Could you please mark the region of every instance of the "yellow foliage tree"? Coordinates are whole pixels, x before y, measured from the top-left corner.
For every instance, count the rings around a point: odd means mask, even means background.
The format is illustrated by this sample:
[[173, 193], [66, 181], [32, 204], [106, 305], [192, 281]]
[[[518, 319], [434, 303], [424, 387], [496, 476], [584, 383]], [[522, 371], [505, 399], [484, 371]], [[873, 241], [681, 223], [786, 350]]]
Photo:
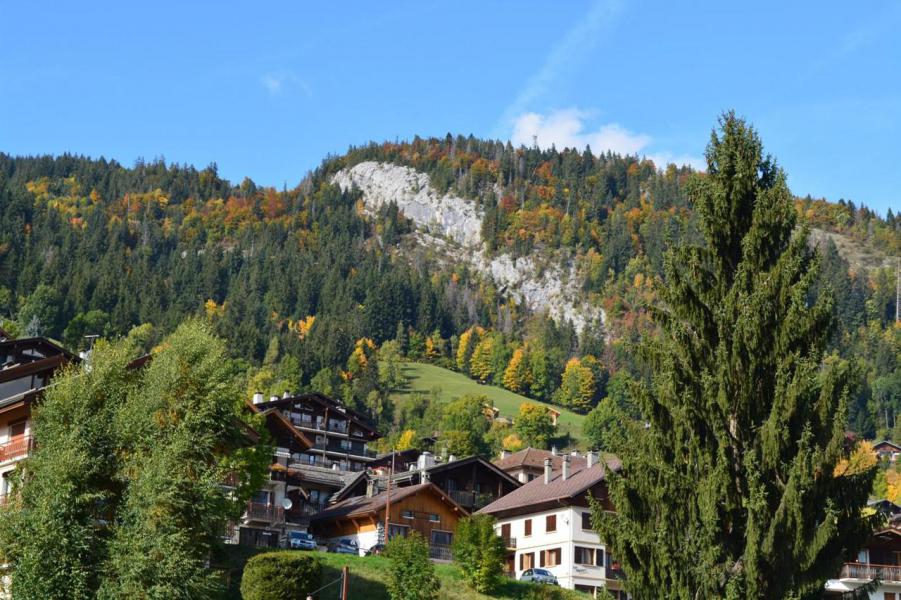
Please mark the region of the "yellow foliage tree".
[[406, 429], [401, 433], [395, 446], [396, 451], [402, 451], [407, 450], [412, 448], [414, 443], [416, 434], [415, 430], [410, 429]]
[[877, 464], [877, 457], [871, 443], [866, 441], [861, 441], [851, 454], [849, 458], [843, 459], [836, 464], [833, 475], [836, 477], [856, 475], [867, 471]]
[[226, 303], [219, 305], [212, 299], [208, 299], [204, 304], [205, 313], [208, 320], [212, 321], [216, 318], [220, 317], [224, 314]]
[[525, 352], [524, 348], [517, 348], [513, 354], [504, 373], [503, 380], [504, 387], [512, 391], [523, 394], [531, 383], [531, 379]]
[[512, 433], [503, 438], [502, 445], [504, 450], [512, 452], [516, 452], [522, 449], [524, 445], [523, 441], [516, 433]]
[[459, 370], [463, 372], [469, 373], [471, 357], [484, 331], [481, 327], [475, 326], [468, 329], [460, 335], [456, 356], [456, 363]]
[[490, 336], [484, 336], [472, 352], [472, 356], [470, 362], [470, 374], [474, 377], [483, 382], [487, 381], [492, 376], [492, 368], [491, 359], [494, 343], [494, 338]]

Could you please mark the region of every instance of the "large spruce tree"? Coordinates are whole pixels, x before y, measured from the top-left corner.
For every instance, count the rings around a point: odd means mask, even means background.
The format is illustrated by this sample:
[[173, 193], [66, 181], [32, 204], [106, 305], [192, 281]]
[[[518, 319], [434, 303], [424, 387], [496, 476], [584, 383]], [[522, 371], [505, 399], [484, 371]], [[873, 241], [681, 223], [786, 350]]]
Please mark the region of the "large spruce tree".
[[740, 118], [725, 113], [707, 148], [708, 173], [698, 176], [689, 188], [705, 244], [698, 246], [681, 245], [668, 251], [659, 304], [652, 310], [663, 334], [643, 343], [641, 355], [650, 374], [650, 383], [637, 383], [631, 390], [644, 418], [628, 422], [627, 434], [616, 436], [613, 449], [622, 460], [622, 471], [611, 478], [609, 491], [616, 513], [595, 510], [596, 527], [626, 572], [629, 588], [636, 598], [804, 598], [821, 596], [826, 578], [835, 575], [843, 559], [865, 542], [873, 524], [861, 516], [874, 476], [873, 468], [840, 468], [852, 447], [846, 436], [847, 401], [856, 376], [849, 364], [823, 354], [835, 321], [830, 291], [810, 292], [817, 272], [817, 256], [808, 246], [806, 229], [796, 227], [796, 215], [784, 172], [763, 151], [758, 134]]

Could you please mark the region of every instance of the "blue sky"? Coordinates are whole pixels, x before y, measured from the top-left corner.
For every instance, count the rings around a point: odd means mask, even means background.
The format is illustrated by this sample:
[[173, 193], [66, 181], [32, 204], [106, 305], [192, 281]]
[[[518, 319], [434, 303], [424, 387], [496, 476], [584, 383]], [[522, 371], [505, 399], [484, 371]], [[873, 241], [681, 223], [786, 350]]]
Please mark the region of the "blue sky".
[[698, 164], [718, 113], [731, 107], [756, 125], [767, 147], [787, 170], [794, 193], [860, 201], [880, 211], [901, 209], [901, 170], [898, 166], [901, 124], [901, 2], [850, 3], [846, 2], [629, 2], [610, 0], [557, 2], [479, 2], [177, 2], [3, 3], [0, 13], [0, 151], [16, 154], [73, 152], [116, 159], [130, 166], [138, 156], [205, 166], [215, 160], [222, 175], [238, 182], [246, 175], [261, 184], [292, 187], [328, 153], [342, 153], [349, 145], [453, 132], [529, 142], [536, 134], [540, 145], [582, 145]]

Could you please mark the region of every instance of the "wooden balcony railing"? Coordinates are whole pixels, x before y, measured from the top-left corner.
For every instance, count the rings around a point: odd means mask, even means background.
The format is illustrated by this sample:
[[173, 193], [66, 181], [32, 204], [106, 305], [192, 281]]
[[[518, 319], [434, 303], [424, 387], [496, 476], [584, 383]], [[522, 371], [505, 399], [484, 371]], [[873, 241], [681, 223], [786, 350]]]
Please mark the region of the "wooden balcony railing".
[[30, 451], [33, 447], [33, 438], [30, 436], [21, 436], [0, 444], [0, 463], [27, 456]]
[[877, 579], [884, 582], [901, 582], [901, 565], [885, 565], [865, 563], [845, 563], [841, 571], [840, 579], [847, 579], [870, 580]]
[[285, 519], [284, 508], [277, 506], [253, 502], [248, 502], [245, 514], [246, 519], [253, 521], [258, 521], [272, 523], [283, 523]]

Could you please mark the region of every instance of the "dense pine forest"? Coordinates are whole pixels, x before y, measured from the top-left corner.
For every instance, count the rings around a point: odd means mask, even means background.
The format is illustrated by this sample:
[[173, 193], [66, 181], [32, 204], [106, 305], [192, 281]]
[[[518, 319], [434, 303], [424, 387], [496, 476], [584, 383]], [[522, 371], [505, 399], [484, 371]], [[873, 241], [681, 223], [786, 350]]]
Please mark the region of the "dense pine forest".
[[[648, 311], [664, 285], [663, 250], [678, 240], [702, 241], [686, 190], [700, 174], [630, 156], [520, 147], [451, 135], [402, 143], [371, 144], [328, 159], [293, 189], [263, 188], [247, 178], [237, 186], [219, 177], [215, 164], [202, 170], [158, 160], [126, 167], [116, 162], [75, 156], [13, 157], [0, 154], [0, 310], [4, 329], [15, 335], [48, 335], [77, 351], [89, 343], [86, 335], [118, 336], [132, 332], [149, 350], [189, 316], [201, 315], [228, 341], [234, 368], [251, 387], [272, 393], [314, 388], [332, 393], [371, 415], [385, 433], [442, 428], [442, 420], [454, 419], [429, 409], [427, 398], [399, 407], [389, 401], [389, 391], [398, 384], [397, 362], [407, 359], [433, 362], [489, 383], [603, 418], [605, 403], [624, 403], [624, 380], [649, 376], [635, 366], [633, 346], [640, 337], [657, 333]], [[881, 216], [851, 201], [806, 198], [794, 200], [800, 220], [819, 232], [820, 271], [812, 294], [832, 287], [839, 324], [832, 336], [829, 350], [858, 364], [864, 382], [852, 400], [851, 424], [859, 435], [901, 439], [901, 329], [896, 324], [896, 271], [889, 258], [901, 255], [901, 215]], [[506, 292], [464, 266], [444, 266], [414, 240], [412, 224], [391, 204], [373, 217], [362, 212], [359, 193], [329, 183], [338, 170], [369, 159], [405, 165], [426, 173], [436, 189], [472, 199], [484, 212], [481, 236], [488, 253], [567, 258], [578, 267], [582, 295], [606, 311], [606, 326], [577, 334], [573, 325], [523, 310]], [[834, 239], [886, 258], [883, 264], [862, 264], [836, 246]]]

